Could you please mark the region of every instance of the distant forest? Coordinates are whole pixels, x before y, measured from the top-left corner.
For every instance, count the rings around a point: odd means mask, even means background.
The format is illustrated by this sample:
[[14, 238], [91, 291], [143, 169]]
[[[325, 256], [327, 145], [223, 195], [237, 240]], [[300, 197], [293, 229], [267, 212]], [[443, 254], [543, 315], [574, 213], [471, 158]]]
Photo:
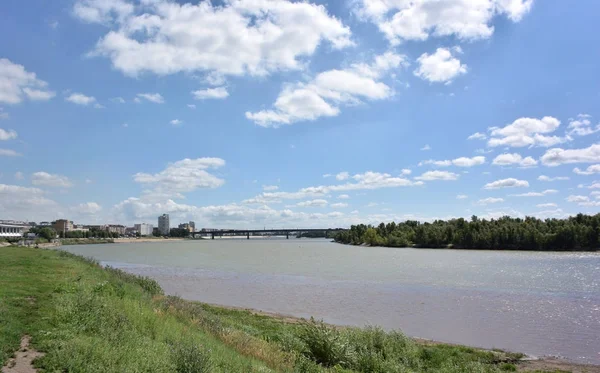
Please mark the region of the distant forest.
[[503, 217], [499, 219], [486, 220], [473, 216], [470, 221], [461, 218], [447, 221], [437, 220], [431, 223], [421, 223], [417, 221], [408, 221], [401, 223], [382, 223], [378, 226], [364, 225], [353, 225], [349, 230], [336, 233], [334, 241], [347, 244], [396, 247], [420, 247], [439, 248], [448, 247], [468, 249], [521, 250], [557, 251], [598, 250], [600, 239], [600, 215], [579, 215], [565, 219], [550, 219], [542, 220], [531, 217], [519, 218]]

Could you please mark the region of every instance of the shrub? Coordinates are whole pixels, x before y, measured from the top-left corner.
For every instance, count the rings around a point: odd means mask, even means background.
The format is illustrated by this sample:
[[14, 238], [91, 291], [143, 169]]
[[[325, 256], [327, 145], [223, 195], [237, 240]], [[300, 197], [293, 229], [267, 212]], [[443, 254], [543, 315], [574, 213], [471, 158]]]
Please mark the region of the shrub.
[[206, 351], [202, 347], [190, 342], [184, 341], [179, 341], [172, 344], [171, 351], [172, 349], [172, 358], [176, 368], [176, 373], [210, 373], [213, 366], [210, 355], [210, 351]]
[[318, 322], [311, 318], [311, 320], [303, 325], [300, 334], [300, 339], [304, 342], [305, 346], [304, 355], [317, 363], [327, 367], [331, 367], [337, 365], [346, 365], [348, 362], [348, 342], [344, 335], [338, 330], [323, 323], [322, 321]]

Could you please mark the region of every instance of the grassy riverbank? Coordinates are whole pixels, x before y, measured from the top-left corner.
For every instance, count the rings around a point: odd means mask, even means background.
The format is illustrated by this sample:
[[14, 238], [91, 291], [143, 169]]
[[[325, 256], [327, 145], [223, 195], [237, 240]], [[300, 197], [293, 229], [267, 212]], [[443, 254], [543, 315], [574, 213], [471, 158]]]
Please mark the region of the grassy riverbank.
[[33, 347], [46, 354], [34, 362], [41, 371], [96, 372], [371, 372], [494, 372], [513, 371], [520, 368], [519, 354], [486, 351], [460, 346], [418, 342], [398, 333], [387, 333], [377, 329], [336, 328], [321, 323], [273, 317], [186, 301], [176, 297], [164, 296], [156, 282], [112, 269], [104, 269], [94, 262], [61, 251], [16, 247], [0, 247], [0, 367], [18, 349], [21, 338], [30, 334]]

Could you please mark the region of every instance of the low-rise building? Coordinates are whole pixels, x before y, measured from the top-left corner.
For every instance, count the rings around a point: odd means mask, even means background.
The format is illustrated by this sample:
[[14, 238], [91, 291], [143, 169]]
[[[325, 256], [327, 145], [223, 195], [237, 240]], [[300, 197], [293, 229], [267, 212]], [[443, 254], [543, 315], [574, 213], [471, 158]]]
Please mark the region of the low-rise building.
[[134, 227], [135, 230], [140, 233], [141, 236], [147, 236], [152, 235], [153, 229], [154, 228], [152, 224], [140, 223], [142, 224], [135, 224]]
[[109, 233], [116, 233], [120, 235], [125, 235], [125, 233], [126, 227], [122, 225], [108, 225], [107, 224], [106, 229]]
[[60, 219], [53, 222], [52, 223], [52, 228], [58, 233], [63, 232], [63, 234], [65, 233], [73, 230], [73, 222], [67, 219]]
[[191, 233], [195, 232], [195, 223], [191, 221], [189, 223], [185, 223], [179, 224], [178, 228], [187, 230]]

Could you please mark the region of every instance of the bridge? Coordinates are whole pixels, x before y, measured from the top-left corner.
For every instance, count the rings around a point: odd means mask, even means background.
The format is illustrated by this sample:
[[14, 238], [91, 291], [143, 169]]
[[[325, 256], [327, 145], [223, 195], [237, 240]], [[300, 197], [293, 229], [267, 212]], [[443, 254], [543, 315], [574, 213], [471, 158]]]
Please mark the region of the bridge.
[[288, 240], [290, 235], [290, 234], [297, 233], [320, 232], [325, 232], [325, 238], [329, 237], [330, 232], [337, 232], [347, 230], [342, 228], [304, 229], [297, 229], [261, 229], [239, 230], [233, 229], [215, 230], [197, 231], [192, 233], [193, 237], [200, 236], [211, 236], [211, 239], [215, 239], [215, 236], [219, 237], [226, 236], [246, 236], [249, 240], [251, 236], [258, 236], [285, 235]]

